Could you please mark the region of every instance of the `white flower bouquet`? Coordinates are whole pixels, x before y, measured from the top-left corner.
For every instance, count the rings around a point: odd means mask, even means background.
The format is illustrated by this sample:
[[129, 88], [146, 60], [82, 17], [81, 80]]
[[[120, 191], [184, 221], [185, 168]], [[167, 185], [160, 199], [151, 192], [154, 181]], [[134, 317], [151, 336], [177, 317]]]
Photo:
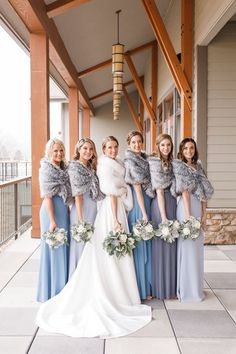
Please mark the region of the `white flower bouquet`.
[[166, 220], [165, 222], [161, 223], [155, 233], [156, 237], [159, 237], [165, 241], [169, 243], [173, 243], [179, 237], [180, 223], [176, 220]]
[[78, 225], [73, 225], [71, 228], [71, 234], [73, 239], [77, 242], [82, 242], [82, 241], [86, 243], [86, 242], [90, 241], [94, 231], [94, 228], [92, 224], [91, 223], [83, 222], [81, 223], [76, 224]]
[[180, 230], [180, 237], [184, 239], [188, 239], [195, 240], [199, 237], [200, 234], [201, 224], [199, 220], [193, 216], [190, 216], [187, 220], [181, 223]]
[[45, 240], [46, 243], [48, 244], [50, 248], [55, 249], [56, 249], [65, 244], [67, 244], [68, 246], [67, 240], [68, 242], [67, 235], [67, 231], [64, 230], [66, 229], [60, 228], [56, 228], [55, 230], [46, 232], [42, 235]]
[[139, 220], [133, 225], [133, 234], [139, 241], [144, 240], [144, 241], [152, 239], [155, 235], [155, 230], [153, 226], [149, 221]]
[[120, 258], [126, 255], [126, 254], [131, 255], [132, 251], [135, 247], [137, 242], [136, 238], [131, 234], [127, 233], [123, 230], [115, 232], [111, 230], [108, 235], [104, 240], [103, 243], [103, 247], [107, 252], [110, 255], [114, 255], [118, 257], [116, 258]]

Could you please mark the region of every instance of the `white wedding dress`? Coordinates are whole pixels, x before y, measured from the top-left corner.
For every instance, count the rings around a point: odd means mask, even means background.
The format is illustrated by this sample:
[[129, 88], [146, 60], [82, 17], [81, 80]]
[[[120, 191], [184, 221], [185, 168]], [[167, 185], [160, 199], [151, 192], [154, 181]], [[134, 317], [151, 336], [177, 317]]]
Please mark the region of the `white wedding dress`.
[[59, 294], [42, 304], [37, 314], [36, 322], [38, 326], [49, 332], [59, 333], [74, 337], [92, 337], [109, 338], [123, 336], [138, 330], [151, 321], [151, 307], [140, 304], [140, 300], [136, 280], [133, 257], [128, 255], [119, 259], [114, 256], [109, 256], [102, 246], [103, 239], [112, 229], [112, 216], [110, 194], [117, 195], [117, 211], [118, 219], [122, 224], [123, 228], [128, 231], [126, 213], [123, 201], [127, 191], [124, 179], [124, 168], [119, 159], [113, 160], [106, 156], [99, 158], [98, 174], [102, 191], [106, 194], [106, 198], [100, 203], [99, 210], [95, 222], [95, 231], [91, 242], [86, 243], [82, 256], [76, 269], [69, 282]]

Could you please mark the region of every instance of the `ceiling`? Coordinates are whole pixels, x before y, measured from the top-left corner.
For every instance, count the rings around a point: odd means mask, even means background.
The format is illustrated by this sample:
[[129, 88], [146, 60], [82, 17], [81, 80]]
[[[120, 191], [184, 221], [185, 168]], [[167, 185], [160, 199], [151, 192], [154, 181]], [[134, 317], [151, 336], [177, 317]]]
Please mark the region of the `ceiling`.
[[[120, 9], [122, 10], [120, 17], [120, 42], [125, 45], [125, 51], [129, 51], [155, 39], [141, 0], [90, 0], [83, 3], [77, 7], [70, 9], [59, 15], [52, 18], [65, 45], [71, 59], [78, 73], [111, 58], [111, 46], [117, 42], [117, 18], [115, 12]], [[111, 66], [104, 66], [100, 70], [91, 72], [85, 76], [80, 78], [90, 98], [108, 90], [112, 89], [112, 81]], [[0, 1], [0, 12], [7, 20], [26, 45], [29, 46], [29, 35], [26, 29], [7, 1]], [[151, 48], [139, 52], [132, 56], [138, 75], [143, 77], [146, 63], [151, 53]], [[164, 20], [174, 1], [172, 0], [156, 0], [156, 4]], [[95, 108], [112, 100], [112, 95], [108, 94], [91, 101]], [[124, 83], [133, 80], [126, 63], [125, 66]], [[66, 87], [57, 73], [52, 69], [55, 77], [62, 87], [67, 91]], [[135, 90], [134, 84], [127, 86], [129, 92]], [[45, 0], [46, 5], [53, 3], [56, 0]]]

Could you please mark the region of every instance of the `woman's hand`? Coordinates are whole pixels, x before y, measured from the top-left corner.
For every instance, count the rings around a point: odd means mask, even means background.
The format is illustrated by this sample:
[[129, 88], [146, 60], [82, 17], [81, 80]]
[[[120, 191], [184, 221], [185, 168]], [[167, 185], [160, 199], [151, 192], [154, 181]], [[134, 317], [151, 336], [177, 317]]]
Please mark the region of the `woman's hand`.
[[201, 223], [203, 230], [205, 230], [206, 224], [206, 213], [203, 213], [201, 219]]
[[121, 231], [122, 230], [122, 226], [120, 222], [117, 220], [115, 220], [113, 224], [113, 228], [115, 232]]
[[143, 213], [142, 218], [142, 220], [146, 221], [147, 223], [148, 221], [148, 217], [146, 213]]
[[49, 230], [50, 232], [54, 231], [57, 227], [57, 225], [55, 221], [51, 221], [49, 226]]

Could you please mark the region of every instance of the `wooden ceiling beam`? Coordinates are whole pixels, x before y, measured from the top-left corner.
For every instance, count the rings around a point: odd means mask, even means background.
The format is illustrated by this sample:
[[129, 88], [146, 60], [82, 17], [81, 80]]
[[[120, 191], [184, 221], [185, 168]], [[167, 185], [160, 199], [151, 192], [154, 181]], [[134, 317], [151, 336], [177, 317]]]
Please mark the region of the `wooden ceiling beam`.
[[171, 72], [178, 90], [180, 93], [183, 92], [185, 98], [190, 110], [192, 110], [192, 90], [189, 84], [185, 74], [183, 71], [178, 59], [171, 41], [160, 14], [156, 5], [155, 0], [142, 0], [145, 9], [149, 19], [150, 23], [159, 45], [166, 60], [168, 66]]
[[39, 0], [35, 1], [31, 0], [8, 0], [14, 9], [18, 14], [28, 29], [30, 33], [45, 32], [49, 39], [49, 51], [50, 59], [52, 63], [58, 71], [69, 87], [77, 87], [80, 92], [81, 104], [85, 107], [89, 108], [94, 115], [94, 108], [90, 101], [87, 93], [80, 79], [78, 80], [77, 71], [67, 51], [63, 41], [59, 33], [53, 20], [48, 18], [46, 11], [45, 4], [43, 0]]
[[[113, 92], [113, 89], [110, 89], [94, 96], [89, 98], [90, 100], [94, 100], [101, 97], [111, 93]], [[127, 86], [134, 83], [134, 80], [130, 80], [123, 84], [123, 86]]]
[[[112, 63], [112, 59], [108, 59], [108, 60], [102, 62], [84, 70], [78, 73], [78, 77], [81, 78], [91, 73], [99, 70], [111, 65]], [[152, 42], [148, 42], [138, 47], [134, 48], [129, 51], [129, 54], [132, 55], [136, 54], [141, 51], [145, 50], [151, 47], [155, 41], [150, 41]]]
[[126, 101], [132, 117], [137, 128], [141, 133], [142, 135], [143, 133], [143, 127], [140, 121], [137, 113], [136, 112], [132, 102], [128, 93], [125, 87], [123, 87], [123, 90]]
[[151, 120], [153, 120], [153, 122], [156, 122], [156, 117], [149, 102], [144, 89], [141, 81], [136, 70], [130, 55], [128, 54], [130, 53], [126, 53], [125, 58], [125, 59], [127, 63], [138, 91], [141, 99], [143, 102], [144, 106], [146, 109]]
[[89, 1], [91, 0], [56, 0], [50, 4], [46, 5], [46, 11], [49, 18], [51, 18], [60, 15], [69, 10], [79, 6], [80, 5]]

